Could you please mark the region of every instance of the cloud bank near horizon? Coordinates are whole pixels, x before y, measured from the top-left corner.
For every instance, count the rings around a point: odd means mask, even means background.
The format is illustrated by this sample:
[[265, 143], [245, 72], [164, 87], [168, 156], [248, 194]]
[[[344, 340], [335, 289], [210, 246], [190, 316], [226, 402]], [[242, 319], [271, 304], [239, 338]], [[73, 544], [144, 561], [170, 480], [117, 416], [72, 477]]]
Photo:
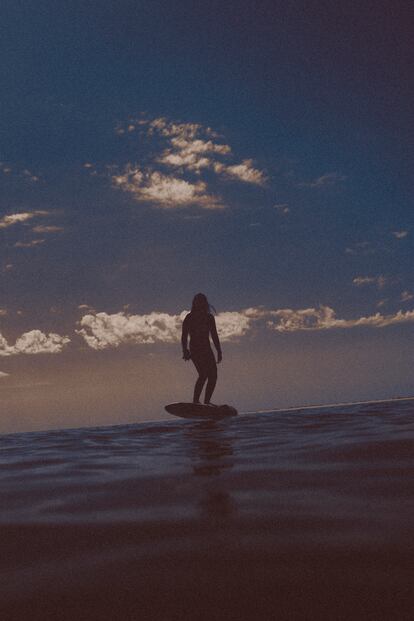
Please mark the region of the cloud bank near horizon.
[[[269, 330], [281, 333], [289, 333], [301, 331], [315, 331], [361, 327], [382, 328], [390, 325], [414, 323], [414, 310], [404, 312], [400, 310], [394, 314], [384, 315], [380, 313], [355, 319], [338, 319], [334, 310], [328, 306], [322, 306], [318, 308], [270, 310], [262, 307], [250, 308], [239, 311], [223, 311], [216, 316], [217, 328], [221, 342], [238, 340], [250, 332], [254, 325], [260, 322]], [[77, 332], [93, 350], [101, 350], [117, 347], [123, 344], [177, 343], [180, 339], [182, 322], [188, 311], [175, 315], [159, 312], [141, 315], [122, 312], [111, 314], [103, 312], [85, 315], [81, 318]]]
[[[351, 319], [338, 318], [334, 310], [327, 305], [318, 308], [294, 309], [280, 309], [274, 310], [263, 307], [253, 307], [237, 311], [224, 311], [217, 314], [216, 323], [221, 342], [238, 341], [252, 331], [255, 327], [279, 333], [289, 333], [305, 331], [320, 331], [338, 329], [349, 329], [358, 327], [381, 328], [393, 325], [414, 323], [414, 309], [386, 315], [378, 312], [372, 315]], [[168, 313], [155, 311], [147, 314], [130, 314], [124, 311], [111, 314], [104, 312], [90, 312], [81, 318], [75, 331], [90, 348], [97, 351], [116, 348], [122, 345], [134, 345], [162, 343], [169, 344], [180, 342], [182, 322], [188, 311], [184, 311], [174, 315]], [[0, 333], [0, 357], [22, 354], [60, 354], [72, 340], [67, 336], [62, 336], [53, 332], [46, 334], [37, 329], [21, 334], [14, 345], [10, 345], [4, 336]]]

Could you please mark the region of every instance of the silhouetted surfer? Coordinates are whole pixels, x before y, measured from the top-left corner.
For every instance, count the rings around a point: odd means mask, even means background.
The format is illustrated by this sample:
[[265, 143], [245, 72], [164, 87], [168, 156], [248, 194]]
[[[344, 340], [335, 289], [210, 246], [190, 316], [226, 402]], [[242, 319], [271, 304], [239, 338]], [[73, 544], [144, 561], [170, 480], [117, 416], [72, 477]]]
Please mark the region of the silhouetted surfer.
[[[193, 299], [191, 312], [187, 314], [183, 322], [181, 343], [182, 341], [183, 356], [184, 360], [192, 360], [197, 370], [199, 376], [196, 382], [194, 390], [193, 403], [199, 403], [201, 392], [207, 379], [207, 384], [205, 392], [204, 403], [214, 405], [209, 403], [217, 381], [217, 368], [215, 358], [210, 343], [209, 335], [211, 334], [212, 339], [217, 352], [217, 363], [221, 362], [222, 358], [222, 354], [214, 317], [210, 312], [210, 306], [206, 296], [199, 292]], [[190, 336], [190, 344], [188, 349], [188, 336]]]

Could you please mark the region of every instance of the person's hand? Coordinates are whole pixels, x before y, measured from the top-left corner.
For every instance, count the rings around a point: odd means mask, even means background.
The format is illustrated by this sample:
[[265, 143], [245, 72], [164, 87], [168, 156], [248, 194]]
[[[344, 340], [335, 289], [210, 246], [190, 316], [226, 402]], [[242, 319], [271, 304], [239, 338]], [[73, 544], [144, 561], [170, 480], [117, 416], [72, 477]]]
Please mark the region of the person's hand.
[[220, 363], [222, 360], [222, 353], [220, 352], [218, 352], [217, 357], [217, 363]]
[[183, 351], [183, 358], [186, 362], [187, 361], [191, 359], [191, 355], [189, 350], [188, 349]]

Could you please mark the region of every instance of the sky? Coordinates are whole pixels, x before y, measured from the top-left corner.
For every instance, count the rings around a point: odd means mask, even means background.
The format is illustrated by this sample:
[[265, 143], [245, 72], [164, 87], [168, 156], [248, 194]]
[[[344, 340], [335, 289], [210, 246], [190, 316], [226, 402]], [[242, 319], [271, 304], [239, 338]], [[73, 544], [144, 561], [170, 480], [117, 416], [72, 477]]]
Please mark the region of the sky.
[[217, 310], [216, 321], [224, 352], [214, 402], [234, 404], [240, 411], [310, 404], [414, 395], [413, 356], [414, 305], [413, 118], [412, 17], [407, 3], [381, 1], [357, 3], [256, 1], [199, 3], [119, 0], [43, 2], [4, 0], [0, 9], [0, 93], [0, 433], [163, 419], [165, 403], [191, 399], [196, 370], [181, 359], [180, 326], [195, 294], [203, 291]]

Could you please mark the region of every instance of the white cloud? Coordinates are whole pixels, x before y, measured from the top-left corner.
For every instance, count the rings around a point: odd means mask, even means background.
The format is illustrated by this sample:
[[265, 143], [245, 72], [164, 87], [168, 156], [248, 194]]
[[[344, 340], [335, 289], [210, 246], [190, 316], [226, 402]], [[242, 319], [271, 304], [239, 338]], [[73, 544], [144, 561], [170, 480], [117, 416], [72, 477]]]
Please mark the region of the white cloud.
[[24, 242], [20, 241], [15, 243], [13, 247], [20, 248], [29, 248], [37, 246], [42, 244], [47, 240], [43, 239], [35, 239], [28, 242]]
[[157, 171], [143, 171], [139, 168], [128, 166], [123, 174], [113, 176], [112, 179], [115, 186], [132, 194], [135, 200], [152, 203], [161, 208], [171, 208], [197, 206], [208, 209], [218, 209], [224, 207], [219, 197], [208, 194], [206, 183], [200, 180], [192, 182], [172, 176], [166, 175]]
[[[161, 207], [189, 206], [194, 205], [206, 208], [219, 208], [224, 206], [220, 197], [214, 196], [209, 192], [208, 185], [212, 174], [225, 178], [255, 185], [264, 185], [266, 181], [264, 172], [254, 167], [252, 159], [246, 159], [240, 163], [234, 163], [231, 147], [220, 139], [219, 135], [210, 128], [196, 123], [175, 123], [162, 117], [150, 120], [143, 118], [136, 120], [130, 119], [127, 124], [118, 124], [115, 130], [117, 134], [122, 135], [139, 129], [154, 142], [154, 153], [150, 159], [149, 165], [145, 168], [138, 164], [127, 164], [120, 173], [112, 174], [113, 185], [132, 194], [137, 201], [148, 201]], [[207, 169], [210, 173], [210, 178], [204, 174]]]
[[[158, 342], [169, 343], [179, 342], [181, 335], [182, 322], [188, 311], [182, 311], [178, 316], [155, 311], [145, 315], [131, 315], [124, 312], [109, 314], [103, 312], [85, 315], [79, 322], [81, 327], [77, 332], [82, 336], [90, 347], [97, 350], [101, 350], [120, 346], [122, 344], [149, 344]], [[248, 331], [251, 319], [242, 312], [223, 312], [218, 314], [216, 319], [221, 341], [227, 341], [241, 337]]]
[[64, 228], [60, 226], [50, 225], [38, 225], [34, 227], [33, 227], [32, 231], [36, 233], [42, 233], [46, 234], [50, 233], [61, 232], [65, 229]]
[[33, 182], [37, 182], [39, 181], [39, 177], [31, 172], [30, 170], [26, 169], [24, 171], [23, 169], [22, 175], [27, 178], [31, 181]]
[[410, 292], [406, 290], [401, 293], [401, 300], [402, 302], [406, 302], [411, 300], [414, 299], [414, 294], [410, 293]]
[[402, 239], [408, 236], [408, 231], [406, 230], [402, 230], [398, 231], [394, 231], [391, 233], [395, 236], [394, 237], [398, 239]]
[[271, 311], [272, 319], [267, 322], [268, 327], [279, 332], [289, 332], [309, 330], [323, 330], [337, 328], [350, 328], [362, 326], [380, 328], [395, 324], [409, 323], [414, 322], [414, 310], [405, 312], [401, 310], [394, 314], [384, 315], [377, 313], [371, 316], [348, 320], [342, 319], [337, 319], [335, 312], [332, 308], [322, 305], [319, 309], [311, 308], [300, 310], [284, 309], [276, 311]]
[[283, 203], [281, 204], [277, 204], [273, 205], [273, 208], [277, 210], [279, 214], [283, 215], [283, 216], [287, 215], [290, 211], [290, 209], [287, 203]]
[[232, 311], [234, 312], [226, 311], [218, 313], [216, 319], [216, 323], [218, 332], [222, 341], [226, 341], [239, 338], [245, 335], [250, 330], [251, 318], [243, 311]]
[[357, 242], [351, 246], [345, 249], [346, 254], [355, 255], [360, 255], [364, 256], [374, 254], [376, 250], [372, 246], [371, 242], [367, 241], [363, 241], [361, 242]]
[[0, 378], [3, 378], [9, 376], [10, 374], [6, 372], [0, 371]]
[[77, 331], [85, 340], [90, 347], [97, 350], [116, 347], [124, 343], [142, 344], [147, 343], [163, 342], [170, 343], [178, 340], [180, 333], [183, 316], [157, 312], [153, 312], [146, 315], [130, 315], [123, 312], [113, 314], [101, 313], [85, 315], [80, 321], [81, 329]]
[[157, 160], [158, 162], [168, 166], [181, 168], [192, 171], [199, 172], [201, 168], [213, 167], [213, 160], [211, 156], [222, 155], [226, 155], [230, 153], [231, 149], [228, 145], [215, 143], [211, 140], [205, 140], [185, 134], [172, 137], [170, 141], [171, 147], [166, 149]]
[[39, 330], [32, 330], [21, 335], [16, 341], [14, 346], [9, 345], [6, 339], [0, 333], [0, 356], [7, 356], [21, 354], [32, 354], [55, 353], [60, 353], [70, 340], [68, 337], [59, 335], [54, 333], [45, 334]]
[[49, 215], [49, 211], [37, 210], [38, 211], [26, 212], [21, 212], [13, 214], [9, 214], [4, 216], [0, 219], [0, 228], [7, 228], [16, 224], [26, 222], [34, 217], [45, 216]]
[[[318, 308], [273, 310], [262, 307], [249, 308], [239, 311], [225, 311], [218, 314], [216, 320], [219, 337], [222, 342], [240, 339], [248, 333], [256, 322], [263, 322], [268, 329], [281, 333], [288, 333], [302, 331], [315, 331], [361, 327], [382, 328], [390, 325], [414, 322], [414, 310], [385, 315], [378, 313], [370, 316], [353, 319], [338, 319], [334, 310], [326, 305]], [[124, 312], [109, 314], [104, 312], [85, 315], [79, 322], [81, 328], [77, 331], [92, 349], [101, 350], [118, 347], [123, 344], [178, 343], [181, 337], [182, 322], [188, 310], [176, 315], [154, 311], [146, 315], [131, 315]]]
[[39, 181], [40, 177], [32, 172], [28, 169], [14, 169], [10, 166], [0, 162], [0, 171], [7, 175], [12, 175], [19, 178], [23, 178], [35, 183]]
[[24, 222], [34, 217], [33, 212], [22, 212], [24, 213], [19, 213], [7, 215], [0, 219], [0, 228], [7, 228], [15, 224]]
[[329, 172], [331, 173], [326, 173], [315, 179], [309, 182], [303, 182], [298, 185], [302, 186], [315, 188], [322, 187], [331, 186], [346, 179], [346, 177], [336, 172]]
[[362, 276], [355, 277], [352, 282], [358, 287], [368, 285], [374, 284], [376, 286], [381, 289], [388, 283], [388, 279], [383, 275], [379, 275], [374, 277]]
[[263, 172], [258, 169], [254, 168], [252, 159], [247, 159], [239, 164], [225, 166], [218, 164], [215, 168], [216, 172], [224, 174], [227, 177], [234, 178], [243, 182], [261, 186], [265, 185], [266, 181], [266, 178]]

